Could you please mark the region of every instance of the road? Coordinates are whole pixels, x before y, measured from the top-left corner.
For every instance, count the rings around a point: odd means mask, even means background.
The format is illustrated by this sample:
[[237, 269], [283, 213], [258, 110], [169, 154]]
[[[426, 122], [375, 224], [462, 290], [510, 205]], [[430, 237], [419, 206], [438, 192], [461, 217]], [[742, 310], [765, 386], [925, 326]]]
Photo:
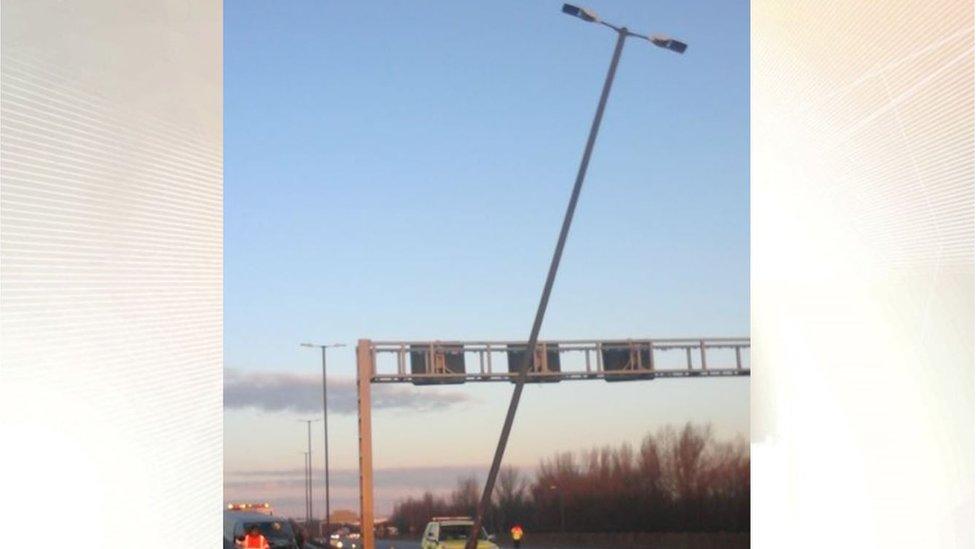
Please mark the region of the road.
[[[407, 540], [382, 540], [376, 540], [376, 549], [419, 549], [420, 546], [419, 541], [415, 542]], [[343, 539], [343, 549], [361, 549], [361, 545], [358, 540]], [[309, 543], [305, 545], [309, 549], [321, 549], [320, 546]]]
[[[386, 540], [378, 539], [376, 542], [376, 549], [419, 549], [420, 545], [419, 541], [400, 540]], [[530, 545], [523, 543], [522, 547], [525, 549], [548, 549], [558, 547], [554, 545]], [[559, 549], [592, 549], [592, 546], [585, 548], [581, 546], [558, 545]], [[343, 549], [347, 549], [352, 547], [351, 542], [345, 541]], [[499, 547], [506, 549], [512, 546], [502, 543]], [[360, 546], [357, 542], [356, 549], [360, 549]]]
[[[557, 539], [561, 536], [539, 535], [534, 540], [524, 541], [522, 547], [526, 549], [589, 549], [624, 546], [629, 547], [652, 547], [656, 549], [711, 549], [719, 546], [725, 549], [749, 549], [749, 533], [731, 534], [727, 533], [705, 534], [667, 534], [649, 534], [642, 540], [627, 539], [614, 542], [598, 535], [594, 539], [587, 541], [575, 540], [569, 541]], [[376, 549], [420, 549], [419, 540], [398, 539], [400, 540], [376, 539]], [[343, 539], [343, 549], [352, 549], [355, 542], [355, 549], [363, 548], [358, 540]], [[498, 544], [501, 549], [511, 549], [511, 541], [503, 540]], [[320, 549], [316, 546], [308, 545], [309, 549]]]
[[[378, 539], [376, 542], [376, 549], [419, 549], [420, 545], [419, 541], [400, 540], [386, 540]], [[342, 540], [343, 544], [343, 549], [361, 549], [362, 546], [358, 540], [351, 540], [346, 538]], [[306, 544], [307, 549], [322, 549], [321, 546], [310, 543]]]
[[[376, 549], [419, 549], [420, 545], [419, 541], [402, 540], [392, 540], [376, 539]], [[350, 549], [353, 547], [352, 543], [356, 543], [356, 549], [360, 549], [361, 545], [357, 542], [352, 540], [343, 540], [343, 549]], [[499, 546], [504, 549], [509, 546], [503, 545]], [[563, 549], [575, 549], [572, 547], [564, 547]], [[527, 545], [522, 545], [527, 549], [529, 549]], [[311, 547], [318, 547], [316, 546], [308, 545]]]
[[[420, 549], [420, 541], [416, 541], [401, 539], [397, 540], [381, 539], [376, 540], [376, 549]], [[361, 549], [361, 545], [358, 540], [343, 539], [343, 549]], [[308, 549], [320, 549], [319, 545], [307, 544]], [[572, 549], [574, 548], [565, 548]]]
[[413, 542], [406, 540], [376, 540], [376, 545], [377, 549], [419, 549], [420, 545], [419, 541]]

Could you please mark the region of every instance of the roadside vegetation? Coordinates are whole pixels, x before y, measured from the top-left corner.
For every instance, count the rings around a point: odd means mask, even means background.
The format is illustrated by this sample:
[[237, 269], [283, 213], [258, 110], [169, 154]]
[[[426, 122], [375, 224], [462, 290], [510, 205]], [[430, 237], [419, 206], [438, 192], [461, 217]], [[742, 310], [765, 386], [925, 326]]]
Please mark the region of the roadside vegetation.
[[[726, 441], [714, 438], [710, 426], [688, 424], [680, 429], [669, 427], [646, 436], [637, 448], [629, 444], [554, 455], [542, 461], [533, 473], [527, 474], [515, 468], [504, 468], [500, 473], [486, 525], [489, 530], [503, 534], [517, 521], [529, 532], [748, 532], [750, 516], [750, 462], [748, 445], [742, 438]], [[447, 495], [425, 494], [398, 502], [391, 518], [401, 533], [412, 535], [421, 532], [431, 516], [474, 515], [482, 484], [476, 477], [459, 478], [457, 487]]]

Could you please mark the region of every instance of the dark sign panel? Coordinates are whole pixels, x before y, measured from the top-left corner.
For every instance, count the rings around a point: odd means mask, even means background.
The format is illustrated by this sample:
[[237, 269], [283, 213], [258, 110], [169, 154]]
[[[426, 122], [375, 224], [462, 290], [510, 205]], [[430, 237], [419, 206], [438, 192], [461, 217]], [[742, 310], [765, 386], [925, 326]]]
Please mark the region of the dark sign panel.
[[[445, 377], [415, 378], [411, 381], [416, 385], [447, 384], [459, 384], [464, 382], [463, 376], [465, 372], [465, 360], [462, 346], [458, 345], [410, 345], [410, 364], [411, 374], [434, 374]], [[457, 377], [446, 377], [457, 373]]]
[[[617, 343], [603, 342], [602, 351], [603, 370], [608, 373], [604, 379], [609, 382], [633, 380], [638, 379], [653, 379], [653, 364], [649, 344], [642, 345], [634, 343]], [[624, 372], [633, 372], [633, 374], [623, 373]]]
[[[560, 354], [558, 350], [558, 344], [549, 344], [539, 343], [536, 347], [535, 357], [530, 367], [526, 382], [559, 382], [559, 377], [546, 377], [545, 372], [560, 372]], [[508, 373], [517, 373], [526, 355], [526, 345], [511, 345], [507, 346], [508, 368]]]

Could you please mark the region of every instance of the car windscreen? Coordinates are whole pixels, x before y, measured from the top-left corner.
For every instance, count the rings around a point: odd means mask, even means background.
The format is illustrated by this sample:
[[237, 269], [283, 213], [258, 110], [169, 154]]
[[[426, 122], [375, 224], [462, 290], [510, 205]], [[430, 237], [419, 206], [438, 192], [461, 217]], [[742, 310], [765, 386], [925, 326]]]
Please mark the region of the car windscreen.
[[245, 534], [249, 532], [252, 527], [256, 526], [262, 535], [270, 540], [277, 541], [294, 541], [294, 534], [290, 526], [287, 522], [273, 521], [262, 522], [244, 523], [244, 530]]
[[[472, 525], [457, 524], [453, 525], [446, 525], [442, 524], [440, 527], [440, 541], [457, 540], [467, 540], [471, 531]], [[480, 539], [487, 539], [487, 535], [484, 529], [482, 529]]]

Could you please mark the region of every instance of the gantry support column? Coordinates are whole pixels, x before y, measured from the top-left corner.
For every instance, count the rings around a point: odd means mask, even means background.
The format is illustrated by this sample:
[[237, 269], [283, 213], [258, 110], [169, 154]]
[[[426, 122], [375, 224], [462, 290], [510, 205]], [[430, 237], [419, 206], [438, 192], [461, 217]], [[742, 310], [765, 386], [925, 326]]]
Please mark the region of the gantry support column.
[[374, 530], [373, 477], [371, 425], [371, 379], [374, 373], [373, 355], [370, 346], [370, 340], [360, 339], [356, 350], [357, 364], [358, 416], [359, 466], [360, 510], [361, 540], [363, 549], [375, 549]]

